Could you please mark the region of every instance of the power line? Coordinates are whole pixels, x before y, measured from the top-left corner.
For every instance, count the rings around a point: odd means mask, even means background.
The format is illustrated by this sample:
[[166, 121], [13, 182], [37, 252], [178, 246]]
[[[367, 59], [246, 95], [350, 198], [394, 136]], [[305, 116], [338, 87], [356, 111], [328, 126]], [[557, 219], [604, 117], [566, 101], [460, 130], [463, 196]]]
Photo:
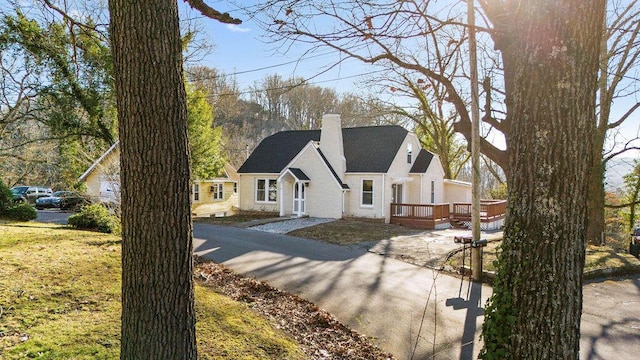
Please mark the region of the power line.
[[256, 89], [237, 92], [218, 94], [211, 94], [209, 95], [222, 96], [238, 96], [243, 95], [260, 93], [264, 92], [282, 90], [290, 91], [298, 87], [306, 85], [316, 85], [324, 83], [343, 80], [363, 76], [370, 75], [386, 71], [387, 70], [378, 70], [374, 71], [363, 73], [342, 77], [312, 82], [308, 81], [316, 76], [302, 80], [297, 83], [284, 85], [280, 87], [267, 88], [263, 89]]
[[[301, 63], [304, 61], [324, 57], [333, 53], [327, 52], [328, 53], [319, 54], [312, 56], [307, 57], [289, 61], [281, 63], [263, 67], [246, 70], [237, 71], [230, 73], [223, 73], [210, 76], [201, 76], [193, 80], [206, 80], [215, 79], [223, 77], [232, 77], [238, 75], [262, 71], [296, 63]], [[193, 67], [198, 67], [197, 65]]]

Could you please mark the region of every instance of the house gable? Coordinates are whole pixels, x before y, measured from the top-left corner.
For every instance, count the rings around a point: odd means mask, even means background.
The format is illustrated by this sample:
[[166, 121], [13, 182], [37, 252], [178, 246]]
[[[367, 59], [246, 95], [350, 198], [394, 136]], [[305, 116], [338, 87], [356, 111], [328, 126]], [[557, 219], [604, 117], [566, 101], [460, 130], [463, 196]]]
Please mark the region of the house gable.
[[285, 169], [281, 173], [288, 169], [301, 167], [304, 164], [300, 164], [300, 159], [307, 151], [312, 151], [316, 154], [326, 170], [329, 172], [339, 187], [344, 190], [348, 190], [349, 186], [343, 182], [331, 165], [322, 152], [312, 140], [285, 166]]
[[97, 170], [104, 164], [111, 163], [110, 158], [113, 156], [119, 156], [119, 141], [117, 141], [94, 162], [78, 179], [78, 182], [83, 182], [93, 173]]

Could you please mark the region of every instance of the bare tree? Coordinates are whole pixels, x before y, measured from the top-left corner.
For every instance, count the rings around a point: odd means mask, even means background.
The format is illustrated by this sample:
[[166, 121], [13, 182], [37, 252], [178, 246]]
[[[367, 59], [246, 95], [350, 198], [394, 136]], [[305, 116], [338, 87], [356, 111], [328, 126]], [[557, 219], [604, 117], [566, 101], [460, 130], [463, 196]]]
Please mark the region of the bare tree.
[[[604, 181], [607, 162], [613, 158], [631, 150], [638, 150], [637, 138], [627, 138], [625, 145], [618, 146], [617, 131], [624, 123], [633, 119], [640, 104], [637, 100], [638, 89], [635, 85], [636, 77], [631, 74], [637, 73], [640, 57], [640, 53], [637, 48], [640, 43], [640, 5], [637, 0], [623, 2], [619, 1], [610, 1], [606, 29], [603, 33], [602, 45], [600, 55], [600, 69], [598, 93], [598, 114], [597, 125], [593, 134], [594, 139], [593, 148], [592, 166], [589, 184], [589, 221], [587, 229], [587, 241], [591, 244], [600, 244], [605, 228], [605, 196]], [[612, 107], [614, 103], [620, 104], [627, 104], [623, 111], [617, 114], [612, 113]], [[610, 139], [611, 145], [607, 144]]]
[[[506, 135], [508, 153], [484, 141], [481, 150], [505, 169], [509, 186], [509, 211], [505, 231], [504, 250], [483, 332], [485, 341], [484, 358], [525, 358], [534, 355], [540, 358], [576, 358], [579, 350], [579, 329], [582, 299], [582, 277], [587, 206], [587, 181], [590, 166], [583, 160], [591, 160], [592, 136], [595, 125], [595, 99], [601, 33], [603, 29], [605, 0], [585, 2], [580, 0], [557, 1], [543, 0], [528, 1], [506, 0], [502, 1], [480, 1], [487, 19], [493, 27], [487, 30], [502, 56], [507, 115], [504, 122], [496, 123]], [[447, 78], [428, 67], [428, 61], [435, 56], [429, 47], [423, 57], [416, 56], [411, 50], [422, 49], [421, 42], [430, 32], [450, 26], [461, 26], [460, 22], [432, 1], [379, 2], [375, 1], [298, 1], [278, 1], [267, 27], [281, 39], [314, 43], [331, 48], [347, 56], [371, 64], [386, 62], [437, 81], [446, 91], [448, 101], [460, 116], [456, 130], [463, 132], [470, 123], [465, 101], [456, 87], [456, 78]], [[442, 19], [436, 18], [437, 13], [446, 15]]]
[[[267, 18], [262, 24], [272, 36], [272, 41], [294, 41], [311, 44], [311, 51], [326, 47], [339, 52], [346, 58], [354, 58], [371, 65], [403, 70], [404, 74], [417, 82], [419, 78], [432, 80], [438, 83], [443, 90], [444, 98], [459, 116], [454, 124], [456, 131], [462, 134], [470, 141], [471, 125], [469, 112], [467, 108], [464, 75], [455, 70], [465, 70], [455, 66], [461, 55], [460, 51], [465, 45], [465, 26], [461, 21], [461, 7], [440, 6], [436, 1], [411, 1], [394, 2], [353, 0], [333, 1], [279, 1], [275, 0], [252, 10], [256, 13], [265, 13]], [[485, 139], [481, 139], [481, 151], [506, 170], [508, 165], [506, 151], [492, 144]], [[506, 127], [500, 120], [485, 116], [485, 122], [506, 132]]]

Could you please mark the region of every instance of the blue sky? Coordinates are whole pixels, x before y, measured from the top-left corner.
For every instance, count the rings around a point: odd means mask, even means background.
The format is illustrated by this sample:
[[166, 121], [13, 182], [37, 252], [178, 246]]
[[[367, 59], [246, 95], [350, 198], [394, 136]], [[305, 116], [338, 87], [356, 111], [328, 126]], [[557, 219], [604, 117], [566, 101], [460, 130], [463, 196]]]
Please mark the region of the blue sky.
[[254, 21], [244, 19], [242, 25], [234, 25], [222, 24], [210, 19], [205, 19], [192, 10], [181, 14], [182, 18], [197, 18], [207, 38], [214, 46], [213, 52], [202, 61], [201, 65], [215, 68], [222, 71], [226, 74], [235, 74], [241, 89], [245, 89], [255, 81], [276, 73], [280, 74], [283, 78], [296, 77], [302, 77], [319, 86], [333, 88], [340, 92], [350, 91], [359, 92], [355, 85], [358, 81], [358, 74], [365, 74], [374, 70], [353, 60], [348, 60], [322, 74], [327, 66], [335, 64], [340, 58], [339, 53], [321, 50], [313, 54], [304, 56], [309, 47], [295, 44], [284, 49], [278, 44], [268, 43], [263, 31]]
[[[235, 74], [241, 89], [245, 90], [256, 81], [278, 72], [284, 79], [294, 76], [310, 79], [310, 83], [334, 89], [339, 92], [367, 93], [367, 89], [361, 87], [360, 82], [364, 77], [359, 75], [377, 71], [374, 67], [360, 63], [356, 60], [347, 60], [340, 65], [321, 74], [328, 65], [334, 64], [340, 59], [340, 55], [324, 49], [301, 59], [308, 47], [304, 45], [294, 44], [283, 49], [282, 44], [268, 43], [261, 28], [250, 19], [243, 19], [243, 24], [237, 26], [218, 23], [213, 20], [204, 18], [194, 10], [181, 12], [181, 18], [197, 18], [203, 29], [204, 34], [215, 47], [212, 53], [201, 62], [202, 65], [215, 68], [227, 74]], [[633, 117], [622, 126], [616, 136], [618, 144], [622, 144], [628, 140], [639, 136], [640, 120], [640, 110], [637, 110]], [[243, 18], [240, 12], [232, 7], [224, 8], [224, 6], [233, 6], [224, 1], [213, 1], [209, 3], [218, 10]], [[621, 104], [614, 104], [614, 116], [624, 113], [636, 99], [627, 99]], [[386, 98], [392, 95], [387, 93], [376, 95]], [[640, 152], [632, 152], [628, 156], [639, 156]]]

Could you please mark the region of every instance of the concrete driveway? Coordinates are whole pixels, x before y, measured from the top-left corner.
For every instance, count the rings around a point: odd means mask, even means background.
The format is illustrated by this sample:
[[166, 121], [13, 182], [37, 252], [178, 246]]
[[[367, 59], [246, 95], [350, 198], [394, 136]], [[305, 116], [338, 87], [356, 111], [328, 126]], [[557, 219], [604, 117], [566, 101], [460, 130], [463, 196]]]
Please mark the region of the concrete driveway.
[[[363, 247], [345, 247], [289, 236], [242, 229], [204, 224], [194, 224], [194, 253], [224, 264], [238, 272], [252, 275], [276, 287], [299, 295], [314, 302], [334, 315], [345, 324], [372, 338], [374, 342], [400, 359], [474, 359], [481, 347], [479, 337], [483, 316], [483, 306], [491, 293], [491, 287], [472, 283], [432, 270], [368, 252]], [[581, 357], [585, 359], [635, 359], [640, 352], [640, 277], [630, 279], [587, 283], [584, 289], [584, 306], [582, 326]]]

